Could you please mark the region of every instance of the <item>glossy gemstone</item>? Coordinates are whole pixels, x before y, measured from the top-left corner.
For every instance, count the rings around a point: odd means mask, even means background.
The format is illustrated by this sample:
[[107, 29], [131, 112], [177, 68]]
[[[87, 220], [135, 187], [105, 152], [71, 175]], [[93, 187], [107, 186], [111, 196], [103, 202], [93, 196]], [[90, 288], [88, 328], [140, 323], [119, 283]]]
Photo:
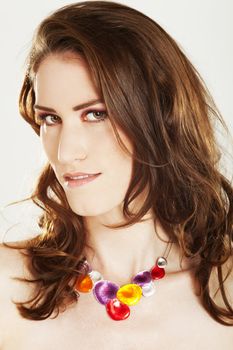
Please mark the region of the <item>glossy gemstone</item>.
[[91, 291], [93, 287], [93, 283], [89, 275], [81, 275], [77, 280], [75, 286], [75, 290], [85, 293], [90, 292], [90, 289]]
[[87, 261], [88, 260], [83, 260], [85, 261], [80, 261], [78, 265], [78, 269], [80, 270], [83, 275], [89, 274], [88, 273], [92, 270], [90, 266]]
[[160, 268], [159, 266], [155, 265], [151, 270], [151, 275], [153, 280], [158, 279], [160, 279], [164, 277], [165, 273], [165, 272], [164, 268]]
[[[106, 305], [106, 310], [108, 314], [112, 319], [117, 321], [120, 320], [124, 320], [129, 317], [130, 313], [130, 308], [125, 304], [118, 300], [119, 299], [114, 298], [114, 299], [108, 301], [108, 302]], [[109, 345], [111, 345], [110, 343]]]
[[93, 283], [96, 283], [98, 281], [103, 280], [103, 276], [100, 274], [101, 273], [95, 270], [92, 270], [89, 274], [90, 278], [92, 279]]
[[134, 278], [133, 277], [132, 283], [137, 284], [140, 286], [142, 286], [151, 282], [152, 279], [151, 274], [149, 271], [142, 271], [138, 273], [137, 273]]
[[157, 266], [159, 266], [161, 268], [167, 265], [167, 261], [166, 258], [162, 257], [159, 257], [157, 260]]
[[119, 288], [119, 286], [114, 283], [111, 282], [106, 280], [101, 280], [97, 282], [96, 282], [93, 289], [93, 293], [97, 301], [102, 304], [107, 304], [108, 301], [115, 298], [116, 296], [116, 294]]
[[151, 281], [151, 282], [142, 286], [142, 293], [144, 297], [148, 297], [154, 294], [155, 290], [155, 287], [153, 281]]
[[140, 286], [136, 284], [126, 284], [128, 285], [123, 285], [117, 292], [117, 298], [123, 303], [129, 305], [134, 305], [138, 303], [142, 295], [142, 290]]

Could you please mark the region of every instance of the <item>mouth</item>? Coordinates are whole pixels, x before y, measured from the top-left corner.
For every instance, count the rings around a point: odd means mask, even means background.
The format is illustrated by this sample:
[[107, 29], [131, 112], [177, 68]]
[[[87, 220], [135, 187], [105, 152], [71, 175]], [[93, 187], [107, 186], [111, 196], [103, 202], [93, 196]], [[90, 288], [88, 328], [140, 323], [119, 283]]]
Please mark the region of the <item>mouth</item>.
[[64, 185], [68, 188], [71, 188], [81, 186], [93, 181], [100, 175], [102, 174], [100, 173], [96, 174], [89, 174], [74, 176], [64, 176], [65, 181]]

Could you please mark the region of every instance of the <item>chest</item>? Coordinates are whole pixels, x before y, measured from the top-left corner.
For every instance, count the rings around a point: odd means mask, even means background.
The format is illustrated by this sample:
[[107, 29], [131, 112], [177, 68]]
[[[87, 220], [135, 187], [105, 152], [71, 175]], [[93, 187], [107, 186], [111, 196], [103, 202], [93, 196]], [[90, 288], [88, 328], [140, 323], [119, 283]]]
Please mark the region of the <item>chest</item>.
[[156, 292], [153, 296], [143, 299], [136, 305], [130, 307], [131, 313], [128, 319], [121, 321], [113, 321], [107, 314], [104, 306], [96, 302], [91, 294], [85, 295], [81, 294], [77, 304], [69, 307], [66, 311], [54, 319], [47, 319], [43, 321], [29, 321], [19, 316], [14, 307], [8, 316], [4, 342], [2, 350], [25, 350], [29, 349], [40, 350], [62, 350], [67, 349], [72, 350], [85, 349], [106, 350], [110, 348], [114, 350], [147, 350], [162, 349], [166, 350], [175, 349], [181, 350], [186, 349], [192, 350], [196, 349], [227, 350], [232, 349], [233, 337], [233, 328], [223, 326], [213, 320], [202, 307], [192, 290], [189, 279], [159, 282]]

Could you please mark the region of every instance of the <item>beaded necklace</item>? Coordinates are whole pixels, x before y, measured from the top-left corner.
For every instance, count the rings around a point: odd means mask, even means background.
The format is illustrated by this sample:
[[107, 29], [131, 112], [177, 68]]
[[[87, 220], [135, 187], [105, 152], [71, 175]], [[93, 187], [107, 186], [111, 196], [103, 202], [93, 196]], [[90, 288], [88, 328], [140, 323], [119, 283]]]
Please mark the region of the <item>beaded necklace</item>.
[[167, 245], [163, 256], [158, 257], [155, 264], [150, 270], [144, 270], [139, 272], [132, 278], [131, 283], [120, 286], [108, 280], [105, 280], [99, 271], [92, 269], [85, 256], [80, 262], [79, 266], [83, 272], [76, 280], [74, 290], [75, 292], [88, 293], [92, 291], [95, 298], [99, 303], [105, 306], [107, 314], [115, 321], [124, 320], [128, 318], [130, 314], [130, 306], [136, 305], [138, 303], [142, 296], [148, 297], [154, 294], [155, 290], [155, 281], [164, 277], [165, 275], [165, 267], [167, 264], [167, 258], [172, 246]]

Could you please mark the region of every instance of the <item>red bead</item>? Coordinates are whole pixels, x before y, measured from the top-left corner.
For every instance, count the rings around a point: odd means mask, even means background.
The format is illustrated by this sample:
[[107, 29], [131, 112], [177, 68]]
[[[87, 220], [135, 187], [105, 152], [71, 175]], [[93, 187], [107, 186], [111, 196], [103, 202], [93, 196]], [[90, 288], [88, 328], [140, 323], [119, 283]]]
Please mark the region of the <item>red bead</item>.
[[164, 277], [165, 273], [165, 269], [163, 268], [161, 268], [156, 265], [151, 269], [151, 275], [153, 280], [158, 279], [160, 279]]
[[120, 301], [116, 298], [109, 300], [107, 304], [106, 305], [106, 310], [108, 314], [112, 319], [117, 321], [119, 320], [123, 320], [129, 317], [130, 313], [130, 308], [125, 304]]

